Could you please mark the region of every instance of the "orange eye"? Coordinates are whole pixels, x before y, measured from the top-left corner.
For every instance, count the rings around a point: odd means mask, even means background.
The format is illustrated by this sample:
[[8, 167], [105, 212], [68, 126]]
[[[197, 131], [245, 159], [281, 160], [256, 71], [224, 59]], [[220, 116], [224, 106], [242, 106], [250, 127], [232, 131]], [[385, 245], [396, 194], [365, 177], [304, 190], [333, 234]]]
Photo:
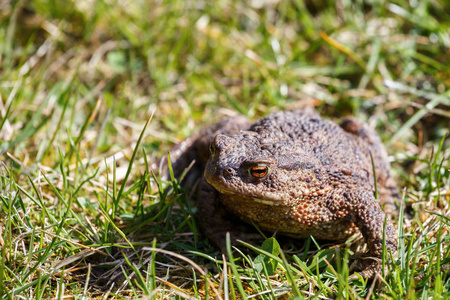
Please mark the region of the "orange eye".
[[269, 168], [267, 165], [263, 164], [257, 164], [249, 169], [249, 171], [251, 175], [252, 176], [260, 179], [265, 177], [269, 172]]

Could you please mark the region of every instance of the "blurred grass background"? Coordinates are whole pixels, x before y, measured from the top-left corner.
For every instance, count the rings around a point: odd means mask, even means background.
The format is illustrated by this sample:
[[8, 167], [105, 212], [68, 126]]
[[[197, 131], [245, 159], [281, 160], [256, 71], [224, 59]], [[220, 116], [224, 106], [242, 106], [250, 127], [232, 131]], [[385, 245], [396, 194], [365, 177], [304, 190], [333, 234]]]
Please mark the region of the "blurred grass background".
[[[254, 119], [277, 110], [313, 106], [326, 117], [333, 119], [353, 114], [375, 127], [386, 144], [400, 188], [404, 192], [408, 218], [398, 223], [405, 254], [384, 283], [387, 287], [377, 294], [368, 282], [353, 284], [344, 281], [345, 272], [331, 276], [323, 258], [333, 259], [333, 248], [319, 249], [320, 274], [283, 272], [284, 263], [298, 265], [295, 255], [280, 263], [277, 281], [282, 292], [271, 292], [261, 298], [278, 296], [284, 293], [305, 297], [377, 297], [381, 294], [391, 298], [443, 296], [449, 289], [449, 141], [445, 139], [450, 123], [450, 4], [446, 0], [404, 1], [373, 0], [211, 1], [70, 1], [37, 0], [33, 1], [0, 1], [0, 197], [2, 264], [0, 271], [0, 291], [4, 299], [63, 297], [117, 297], [206, 297], [213, 286], [196, 287], [196, 281], [206, 282], [187, 267], [148, 252], [149, 262], [134, 247], [149, 246], [156, 237], [153, 247], [183, 254], [208, 270], [220, 289], [227, 281], [221, 265], [205, 258], [218, 252], [197, 234], [194, 203], [190, 203], [176, 182], [160, 182], [148, 172], [148, 165], [177, 142], [222, 117], [239, 113]], [[245, 297], [269, 289], [263, 282], [255, 287], [250, 280], [244, 284], [245, 292], [230, 278], [231, 298]], [[305, 259], [313, 255], [300, 244], [295, 252]], [[238, 263], [238, 272], [249, 276], [249, 270]], [[139, 140], [144, 125], [153, 113], [143, 138]], [[162, 193], [166, 184], [173, 187], [170, 192]], [[159, 182], [159, 194], [153, 182]], [[304, 279], [311, 285], [306, 289]]]

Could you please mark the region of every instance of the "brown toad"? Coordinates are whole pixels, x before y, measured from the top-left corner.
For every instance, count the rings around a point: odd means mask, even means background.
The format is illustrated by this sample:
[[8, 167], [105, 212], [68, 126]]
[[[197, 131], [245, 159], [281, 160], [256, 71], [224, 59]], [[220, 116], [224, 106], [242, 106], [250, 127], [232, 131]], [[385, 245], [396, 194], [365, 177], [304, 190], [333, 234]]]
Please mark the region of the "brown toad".
[[[300, 111], [282, 111], [274, 113], [252, 124], [244, 117], [231, 118], [206, 128], [198, 134], [175, 147], [171, 153], [175, 172], [179, 174], [194, 159], [197, 163], [193, 168], [205, 174], [200, 184], [197, 202], [199, 222], [206, 236], [224, 250], [226, 232], [230, 232], [233, 240], [238, 235], [235, 216], [264, 230], [303, 239], [311, 235], [318, 239], [342, 241], [359, 230], [364, 237], [369, 249], [367, 256], [380, 258], [382, 253], [383, 227], [386, 218], [381, 206], [389, 213], [395, 209], [394, 199], [398, 197], [396, 185], [390, 174], [386, 152], [378, 136], [365, 124], [353, 118], [345, 119], [340, 126], [331, 121], [323, 119], [312, 109]], [[385, 229], [385, 245], [395, 256], [397, 251], [397, 235], [388, 217]], [[363, 277], [372, 277], [380, 268], [380, 263], [369, 259], [360, 264]], [[375, 172], [380, 202], [374, 196], [373, 168]]]

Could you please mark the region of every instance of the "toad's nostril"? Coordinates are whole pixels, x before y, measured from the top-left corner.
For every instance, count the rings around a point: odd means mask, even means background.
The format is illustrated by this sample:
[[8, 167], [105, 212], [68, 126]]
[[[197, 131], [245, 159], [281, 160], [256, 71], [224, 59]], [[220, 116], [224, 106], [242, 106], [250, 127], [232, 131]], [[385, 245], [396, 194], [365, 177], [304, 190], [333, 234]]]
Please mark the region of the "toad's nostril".
[[223, 170], [223, 173], [224, 177], [230, 177], [236, 174], [236, 171], [232, 168], [227, 168]]

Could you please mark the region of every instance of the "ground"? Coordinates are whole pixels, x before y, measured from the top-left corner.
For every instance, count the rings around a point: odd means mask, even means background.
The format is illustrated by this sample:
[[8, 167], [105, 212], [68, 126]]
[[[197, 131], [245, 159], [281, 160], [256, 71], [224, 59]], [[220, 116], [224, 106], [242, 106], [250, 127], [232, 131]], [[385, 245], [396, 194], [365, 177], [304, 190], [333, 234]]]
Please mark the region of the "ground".
[[[450, 92], [450, 5], [444, 0], [422, 1], [343, 1], [184, 1], [68, 1], [32, 0], [0, 2], [0, 203], [0, 294], [3, 299], [94, 298], [202, 298], [213, 297], [238, 299], [258, 296], [263, 299], [283, 298], [446, 298], [450, 292], [450, 166], [449, 162]], [[399, 257], [389, 264], [389, 253], [385, 253], [386, 271], [380, 281], [348, 280], [353, 254], [364, 250], [364, 243], [359, 236], [339, 245], [312, 240], [295, 241], [278, 236], [261, 238], [258, 245], [242, 244], [233, 252], [229, 251], [229, 262], [225, 265], [218, 250], [200, 234], [195, 216], [196, 203], [188, 200], [193, 191], [182, 188], [176, 179], [165, 181], [149, 171], [149, 165], [178, 142], [223, 117], [240, 113], [254, 120], [277, 110], [299, 108], [313, 105], [322, 115], [334, 120], [350, 115], [367, 122], [379, 133], [388, 151], [394, 175], [401, 190], [404, 210], [394, 221], [399, 237]]]

